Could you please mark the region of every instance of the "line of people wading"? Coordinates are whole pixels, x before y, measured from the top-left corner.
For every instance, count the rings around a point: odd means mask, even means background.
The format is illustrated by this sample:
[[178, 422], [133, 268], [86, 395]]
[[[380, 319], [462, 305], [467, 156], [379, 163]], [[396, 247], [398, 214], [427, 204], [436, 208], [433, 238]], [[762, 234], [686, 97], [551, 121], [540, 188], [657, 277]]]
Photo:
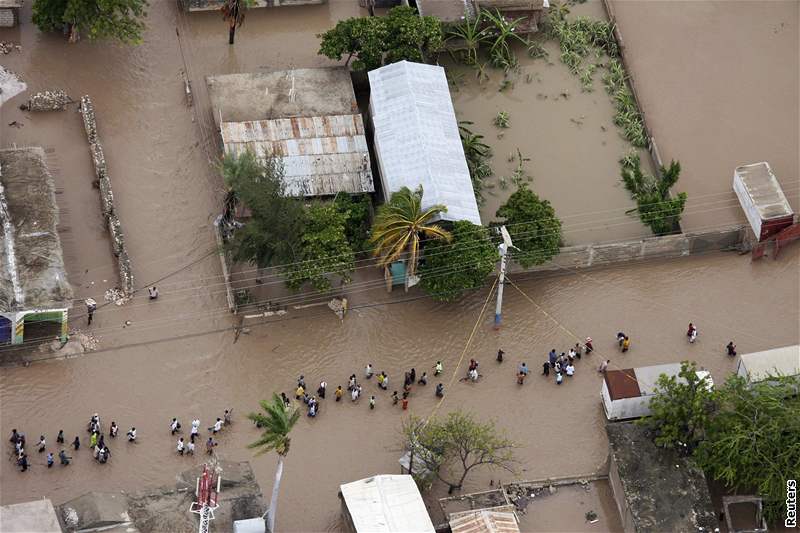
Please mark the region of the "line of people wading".
[[[111, 457], [111, 453], [101, 426], [101, 421], [98, 413], [94, 413], [87, 424], [88, 442], [88, 449], [92, 451], [95, 461], [101, 464], [107, 463]], [[26, 472], [32, 464], [26, 448], [26, 435], [15, 428], [12, 432], [9, 441], [13, 446], [17, 464], [22, 472]], [[180, 436], [176, 443], [176, 454], [181, 455], [194, 455], [196, 447], [195, 441], [200, 439], [200, 419], [192, 419], [189, 441]], [[219, 443], [213, 438], [232, 422], [232, 409], [224, 411], [223, 417], [217, 417], [215, 423], [207, 429], [210, 433], [205, 443], [206, 454], [211, 454]], [[59, 430], [56, 439], [56, 445], [60, 448], [57, 454], [58, 460], [62, 466], [68, 466], [74, 458], [67, 454], [68, 447], [72, 447], [74, 452], [78, 452], [83, 445], [79, 435], [75, 437], [68, 446], [65, 441], [64, 430]], [[45, 436], [41, 435], [35, 446], [38, 453], [45, 456], [47, 468], [52, 468], [55, 463], [56, 457], [53, 451], [49, 451]], [[173, 418], [168, 427], [172, 436], [181, 432], [182, 427], [177, 418]], [[132, 426], [125, 435], [129, 444], [136, 444], [138, 435], [136, 427]], [[112, 421], [108, 429], [108, 437], [115, 440], [119, 434], [119, 427], [116, 422]]]
[[[587, 337], [583, 343], [577, 343], [567, 351], [559, 354], [554, 347], [542, 365], [542, 376], [549, 377], [552, 370], [557, 385], [564, 383], [564, 376], [571, 379], [575, 374], [575, 364], [594, 351], [592, 337]], [[97, 462], [103, 464], [109, 461], [111, 453], [101, 429], [100, 416], [95, 412], [87, 425], [89, 436], [89, 448]], [[308, 394], [304, 375], [299, 375], [294, 398], [306, 405], [308, 417], [314, 418], [320, 413], [320, 401], [326, 398], [327, 384], [324, 380], [320, 382], [315, 395]], [[400, 405], [403, 411], [408, 409], [410, 396], [415, 385], [422, 387], [428, 384], [428, 373], [423, 371], [418, 380], [416, 369], [412, 368], [404, 374], [402, 393], [395, 389], [390, 396], [393, 406]], [[200, 432], [200, 419], [192, 419], [189, 441], [180, 435], [175, 445], [177, 455], [194, 455]], [[23, 473], [30, 467], [30, 460], [26, 451], [26, 436], [13, 428], [10, 441], [14, 447], [17, 463]], [[211, 454], [218, 444], [213, 437], [231, 423], [232, 409], [224, 412], [207, 431], [211, 433], [205, 443], [206, 453]], [[354, 373], [348, 379], [347, 393], [353, 403], [359, 403], [364, 388]], [[73, 458], [66, 454], [64, 431], [60, 429], [55, 441], [61, 448], [57, 454], [61, 466], [68, 466]], [[479, 362], [471, 358], [466, 373], [459, 381], [478, 382], [482, 376], [478, 370]], [[621, 331], [615, 336], [621, 353], [627, 353], [631, 347], [631, 341], [628, 335]], [[519, 386], [523, 385], [530, 371], [525, 361], [517, 365], [516, 381]], [[388, 393], [390, 380], [386, 372], [381, 370], [376, 379], [378, 389]], [[698, 328], [690, 322], [686, 334], [689, 343], [695, 343], [698, 335]], [[182, 426], [175, 416], [169, 424], [171, 436], [182, 432]], [[48, 450], [45, 436], [41, 435], [36, 445], [37, 452], [42, 455]], [[376, 376], [372, 364], [366, 364], [364, 371], [364, 380], [370, 380]], [[129, 443], [137, 442], [137, 427], [131, 427], [125, 435]], [[434, 377], [438, 377], [445, 371], [442, 362], [438, 360], [432, 368]], [[116, 439], [120, 427], [112, 420], [108, 434], [111, 439]], [[731, 341], [725, 347], [726, 355], [733, 357], [737, 355], [735, 342]], [[437, 398], [444, 398], [444, 384], [439, 381], [433, 391]], [[340, 384], [334, 392], [335, 402], [340, 402], [345, 395], [345, 391]], [[46, 467], [51, 468], [56, 461], [52, 451], [46, 454]], [[370, 395], [368, 402], [369, 410], [375, 410], [377, 403], [376, 395]], [[598, 372], [605, 373], [611, 361], [607, 359], [599, 364]], [[70, 445], [77, 451], [82, 447], [80, 439], [77, 435]], [[505, 352], [499, 348], [496, 357], [497, 364], [505, 361]], [[290, 399], [282, 391], [281, 396], [287, 408], [291, 405]]]

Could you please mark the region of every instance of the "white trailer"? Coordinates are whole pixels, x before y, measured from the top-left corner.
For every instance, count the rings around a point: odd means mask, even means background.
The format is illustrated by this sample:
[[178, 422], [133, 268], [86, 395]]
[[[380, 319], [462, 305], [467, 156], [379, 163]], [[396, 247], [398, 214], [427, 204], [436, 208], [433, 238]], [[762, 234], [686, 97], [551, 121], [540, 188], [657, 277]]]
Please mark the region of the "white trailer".
[[[681, 363], [674, 363], [617, 370], [606, 370], [601, 392], [603, 407], [607, 419], [612, 421], [639, 418], [650, 414], [650, 401], [656, 392], [658, 378], [662, 374], [669, 376], [677, 376], [681, 369]], [[699, 378], [706, 378], [709, 388], [713, 387], [713, 381], [708, 371], [701, 370], [696, 372]]]
[[770, 376], [800, 376], [800, 345], [794, 345], [774, 349], [741, 355], [738, 366], [737, 374], [745, 379], [750, 383], [755, 383], [767, 380]]

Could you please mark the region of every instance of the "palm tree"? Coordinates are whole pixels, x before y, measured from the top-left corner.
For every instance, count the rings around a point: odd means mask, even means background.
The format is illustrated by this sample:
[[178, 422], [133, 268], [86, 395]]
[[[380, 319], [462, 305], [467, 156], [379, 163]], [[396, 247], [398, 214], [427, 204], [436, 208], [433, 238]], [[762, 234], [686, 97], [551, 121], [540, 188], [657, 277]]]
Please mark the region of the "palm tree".
[[413, 276], [418, 262], [420, 238], [421, 235], [428, 238], [450, 240], [452, 235], [438, 225], [431, 223], [431, 219], [448, 210], [445, 205], [436, 204], [424, 210], [421, 208], [423, 192], [421, 185], [413, 192], [405, 186], [391, 195], [389, 202], [381, 206], [378, 210], [373, 227], [370, 242], [375, 245], [374, 256], [380, 256], [378, 265], [385, 268], [405, 253], [409, 254], [408, 276]]
[[278, 497], [283, 468], [283, 460], [289, 452], [291, 440], [289, 434], [299, 418], [300, 412], [292, 406], [287, 407], [279, 394], [273, 393], [272, 401], [262, 400], [260, 404], [265, 413], [249, 413], [248, 418], [256, 423], [258, 427], [263, 427], [264, 431], [260, 439], [248, 445], [249, 448], [258, 448], [256, 455], [261, 455], [274, 450], [278, 455], [278, 462], [272, 494], [268, 511], [268, 531], [275, 532], [275, 521]]
[[224, 3], [220, 9], [223, 15], [223, 17], [229, 24], [229, 44], [233, 46], [236, 27], [240, 27], [243, 23], [245, 16], [245, 10], [249, 7], [252, 0], [225, 0]]

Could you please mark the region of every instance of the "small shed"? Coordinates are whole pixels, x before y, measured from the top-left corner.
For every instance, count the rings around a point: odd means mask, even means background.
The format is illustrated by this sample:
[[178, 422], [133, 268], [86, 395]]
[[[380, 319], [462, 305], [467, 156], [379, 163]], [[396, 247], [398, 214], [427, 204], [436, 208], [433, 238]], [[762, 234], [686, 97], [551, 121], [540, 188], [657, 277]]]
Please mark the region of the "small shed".
[[217, 76], [206, 78], [214, 115], [219, 127], [225, 152], [239, 154], [249, 149], [261, 158], [271, 154], [282, 159], [287, 195], [309, 197], [334, 195], [341, 192], [351, 194], [372, 193], [374, 189], [371, 165], [362, 116], [359, 112], [349, 72], [343, 68], [318, 68]]
[[449, 522], [451, 533], [519, 533], [520, 531], [516, 515], [512, 512], [503, 512], [483, 509], [479, 511], [470, 511], [454, 515], [450, 517]]
[[792, 225], [794, 221], [794, 213], [783, 191], [768, 162], [762, 162], [740, 166], [735, 169], [733, 180], [733, 188], [745, 213], [747, 219], [758, 241], [763, 241]]
[[20, 19], [19, 14], [23, 4], [23, 0], [0, 0], [0, 28], [5, 27], [13, 27], [19, 24]]
[[715, 531], [719, 526], [703, 472], [687, 458], [679, 456], [676, 451], [656, 447], [648, 430], [633, 422], [606, 425], [609, 442], [609, 479], [625, 533], [642, 533]]
[[[660, 375], [677, 376], [682, 368], [680, 363], [667, 364], [616, 370], [609, 370], [605, 371], [601, 394], [604, 411], [608, 420], [622, 420], [642, 417], [650, 414], [650, 401], [657, 391], [657, 383]], [[713, 388], [713, 381], [707, 371], [701, 370], [697, 372], [698, 377], [707, 379], [708, 386]]]
[[466, 220], [481, 225], [480, 215], [458, 130], [458, 126], [444, 69], [439, 66], [402, 61], [368, 72], [371, 93], [370, 100], [370, 115], [374, 131], [374, 146], [385, 198], [405, 186], [412, 190], [422, 185], [424, 191], [422, 209], [437, 204], [446, 205], [447, 211], [439, 218], [451, 221]]
[[66, 276], [60, 239], [57, 231], [59, 212], [55, 197], [55, 186], [44, 159], [44, 151], [40, 148], [0, 149], [0, 344], [21, 344], [25, 340], [51, 340], [58, 337], [66, 341], [68, 331], [67, 316], [73, 293]]
[[741, 355], [736, 373], [751, 383], [762, 382], [770, 377], [783, 376], [800, 376], [800, 345], [794, 345]]
[[411, 475], [378, 475], [339, 486], [342, 505], [342, 514], [346, 531], [360, 533], [388, 533], [392, 532], [415, 533], [434, 533], [435, 530], [416, 484]]

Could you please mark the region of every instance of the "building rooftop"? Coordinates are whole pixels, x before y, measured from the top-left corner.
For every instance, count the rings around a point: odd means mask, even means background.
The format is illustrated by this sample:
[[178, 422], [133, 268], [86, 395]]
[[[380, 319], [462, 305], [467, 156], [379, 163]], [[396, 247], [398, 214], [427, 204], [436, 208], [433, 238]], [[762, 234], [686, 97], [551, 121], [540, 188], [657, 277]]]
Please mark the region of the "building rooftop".
[[356, 531], [360, 532], [381, 533], [397, 532], [412, 533], [416, 532], [433, 533], [434, 528], [416, 484], [411, 475], [378, 475], [372, 477], [341, 485], [340, 492]]
[[779, 375], [786, 376], [795, 376], [800, 375], [800, 345], [793, 345], [764, 351], [745, 354], [741, 354], [739, 364], [744, 370], [748, 378], [751, 382], [756, 382], [764, 380], [769, 377], [774, 377]]
[[658, 448], [652, 441], [647, 429], [633, 422], [627, 423], [607, 423], [606, 430], [609, 438], [611, 458], [618, 471], [624, 495], [616, 495], [617, 499], [623, 497], [631, 514], [634, 530], [638, 532], [693, 531], [712, 531], [719, 526], [712, 504], [704, 474], [686, 458], [679, 456], [674, 450]]
[[259, 158], [273, 153], [282, 160], [287, 193], [294, 196], [324, 196], [342, 192], [353, 194], [374, 192], [374, 188], [371, 165], [363, 121], [358, 109], [349, 72], [343, 68], [300, 69], [254, 74], [235, 74], [206, 78], [215, 118], [220, 129], [225, 152], [239, 154], [250, 148]]
[[2, 236], [0, 248], [0, 311], [11, 311], [61, 309], [71, 307], [72, 292], [66, 276], [60, 240], [57, 230], [59, 211], [56, 203], [54, 183], [45, 163], [42, 148], [0, 149], [0, 217]]
[[359, 113], [349, 71], [342, 67], [281, 70], [264, 73], [251, 73], [209, 76], [206, 80], [215, 122], [240, 122], [292, 117], [309, 117], [331, 115], [349, 115]]
[[50, 499], [42, 499], [22, 503], [0, 506], [0, 529], [5, 533], [61, 533], [61, 529], [55, 509]]
[[479, 510], [460, 513], [456, 516], [450, 518], [449, 522], [450, 528], [452, 533], [519, 533], [520, 529], [514, 512], [502, 512], [490, 510]]
[[284, 178], [287, 194], [294, 196], [309, 196], [334, 195], [339, 192], [354, 194], [373, 192], [374, 187], [368, 149], [361, 114], [299, 117], [243, 122], [224, 122], [220, 128], [226, 152], [239, 155], [250, 149], [260, 158], [272, 153], [281, 158], [284, 165]]
[[761, 162], [748, 165], [739, 166], [735, 170], [763, 221], [792, 215], [793, 211], [781, 187], [768, 162]]
[[444, 69], [439, 66], [402, 61], [368, 72], [371, 92], [370, 111], [374, 128], [374, 146], [379, 165], [385, 197], [405, 186], [413, 190], [420, 185], [424, 188], [423, 209], [439, 203], [447, 206], [448, 211], [440, 217], [445, 220], [467, 220], [475, 224], [482, 224], [458, 130], [458, 126]]

